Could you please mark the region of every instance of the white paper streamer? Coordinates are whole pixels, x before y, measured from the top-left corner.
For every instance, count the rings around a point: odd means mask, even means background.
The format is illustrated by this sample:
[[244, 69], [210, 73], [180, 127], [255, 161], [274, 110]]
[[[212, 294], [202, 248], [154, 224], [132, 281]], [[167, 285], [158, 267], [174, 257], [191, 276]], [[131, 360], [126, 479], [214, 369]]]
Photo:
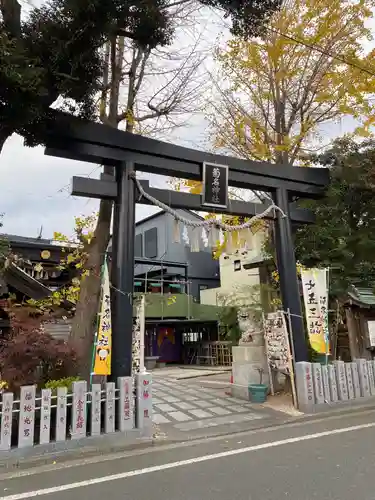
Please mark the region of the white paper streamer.
[[233, 242], [232, 233], [230, 232], [226, 234], [226, 246], [225, 244], [226, 251], [229, 255], [230, 254], [233, 252]]
[[190, 242], [191, 251], [196, 253], [200, 251], [200, 234], [199, 230], [195, 229], [192, 229], [191, 232], [191, 244]]
[[183, 226], [182, 236], [183, 242], [187, 245], [191, 244], [190, 243], [190, 241], [188, 229], [186, 226]]
[[178, 220], [176, 219], [174, 219], [173, 236], [173, 242], [176, 243], [181, 243], [181, 237], [180, 224]]
[[209, 246], [212, 248], [216, 246], [219, 238], [219, 232], [217, 228], [216, 227], [212, 227], [209, 231]]

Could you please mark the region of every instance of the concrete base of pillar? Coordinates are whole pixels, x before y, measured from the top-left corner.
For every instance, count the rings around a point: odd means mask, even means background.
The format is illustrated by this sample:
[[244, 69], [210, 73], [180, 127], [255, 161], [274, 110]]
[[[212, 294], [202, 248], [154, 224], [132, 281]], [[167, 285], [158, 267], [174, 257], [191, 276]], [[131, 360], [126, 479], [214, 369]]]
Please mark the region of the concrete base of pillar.
[[[265, 351], [265, 347], [260, 345], [250, 345], [233, 346], [232, 353], [233, 357], [232, 368], [233, 382], [231, 390], [232, 396], [242, 399], [249, 400], [248, 388], [249, 384], [267, 384], [270, 388], [270, 380], [268, 366]], [[273, 380], [274, 390], [279, 392], [284, 386], [285, 376], [278, 373], [273, 373]], [[259, 370], [263, 370], [261, 377]]]
[[[269, 384], [269, 377], [264, 345], [260, 345], [248, 344], [249, 345], [244, 345], [233, 347], [232, 352], [233, 357], [232, 370], [233, 378], [232, 395], [237, 398], [249, 400], [248, 388], [249, 384], [259, 384], [261, 380], [263, 384]], [[262, 375], [260, 372], [262, 369]]]
[[266, 362], [261, 365], [260, 363], [251, 363], [235, 362], [235, 360], [232, 364], [233, 383], [232, 388], [232, 395], [239, 398], [249, 400], [248, 388], [249, 384], [260, 384], [260, 374], [258, 370], [261, 367], [264, 371], [262, 375], [262, 383], [269, 385], [269, 376]]

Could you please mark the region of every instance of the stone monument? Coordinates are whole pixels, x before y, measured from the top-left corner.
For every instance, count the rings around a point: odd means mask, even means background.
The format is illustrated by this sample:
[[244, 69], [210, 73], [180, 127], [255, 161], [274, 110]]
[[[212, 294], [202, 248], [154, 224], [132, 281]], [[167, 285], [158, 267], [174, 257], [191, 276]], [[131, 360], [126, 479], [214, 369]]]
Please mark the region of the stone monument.
[[[266, 353], [265, 338], [262, 323], [257, 319], [257, 315], [248, 310], [249, 308], [244, 307], [240, 309], [238, 316], [238, 321], [242, 334], [238, 346], [232, 348], [232, 357], [233, 355], [232, 368], [233, 381], [232, 388], [232, 395], [242, 399], [249, 399], [248, 390], [249, 384], [259, 384], [261, 382], [270, 386], [270, 381], [269, 368]], [[279, 371], [273, 370], [272, 375], [273, 386], [275, 391], [281, 390], [285, 385], [285, 375]]]

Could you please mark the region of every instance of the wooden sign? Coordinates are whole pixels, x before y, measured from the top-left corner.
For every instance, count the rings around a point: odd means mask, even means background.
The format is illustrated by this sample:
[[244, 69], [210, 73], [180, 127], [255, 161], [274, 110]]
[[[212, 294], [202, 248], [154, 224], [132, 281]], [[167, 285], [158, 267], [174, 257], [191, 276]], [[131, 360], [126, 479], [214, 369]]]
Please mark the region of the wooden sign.
[[215, 208], [228, 208], [228, 166], [204, 162], [203, 165], [203, 184], [202, 205]]

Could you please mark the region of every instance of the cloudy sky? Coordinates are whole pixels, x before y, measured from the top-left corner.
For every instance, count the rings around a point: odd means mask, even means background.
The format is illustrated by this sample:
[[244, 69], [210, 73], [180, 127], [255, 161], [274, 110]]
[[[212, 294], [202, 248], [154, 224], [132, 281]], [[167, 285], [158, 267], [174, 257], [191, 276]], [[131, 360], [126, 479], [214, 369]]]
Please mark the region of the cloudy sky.
[[[56, 230], [71, 237], [74, 224], [74, 216], [91, 214], [98, 208], [97, 200], [72, 197], [70, 193], [70, 183], [73, 175], [87, 176], [98, 179], [100, 172], [100, 167], [96, 165], [44, 156], [43, 148], [25, 148], [21, 137], [14, 135], [7, 141], [1, 154], [0, 171], [0, 213], [4, 213], [4, 233], [36, 237], [43, 227], [43, 237], [50, 238]], [[165, 140], [178, 143], [190, 147], [204, 148], [207, 143], [206, 124], [203, 114], [197, 114], [189, 119], [189, 126], [180, 129], [168, 135]], [[206, 13], [201, 19], [201, 29], [205, 34], [205, 43], [211, 43], [220, 35], [225, 37], [227, 33], [221, 33], [222, 28], [211, 15]], [[340, 135], [351, 128], [351, 124], [345, 122], [327, 130], [327, 135]], [[137, 220], [151, 214], [155, 209], [144, 206], [137, 206]], [[152, 185], [159, 187], [165, 185], [165, 179], [154, 176], [149, 176]], [[181, 39], [177, 39], [175, 47], [182, 43]], [[207, 66], [213, 62], [206, 61]]]

